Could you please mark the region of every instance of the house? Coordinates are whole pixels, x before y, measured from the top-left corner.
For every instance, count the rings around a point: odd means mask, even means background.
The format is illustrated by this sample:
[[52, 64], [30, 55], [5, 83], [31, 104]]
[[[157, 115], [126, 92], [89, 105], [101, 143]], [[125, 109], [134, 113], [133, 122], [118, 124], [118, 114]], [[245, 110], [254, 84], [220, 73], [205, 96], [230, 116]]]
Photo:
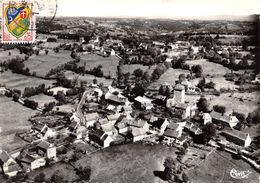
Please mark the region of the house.
[[41, 167], [46, 165], [46, 161], [44, 157], [40, 156], [37, 154], [30, 154], [26, 153], [20, 160], [21, 164], [23, 168], [26, 172], [30, 172], [30, 171]]
[[202, 117], [203, 123], [205, 126], [207, 123], [211, 123], [212, 122], [212, 118], [210, 114], [208, 113], [203, 113]]
[[160, 118], [158, 119], [152, 123], [152, 127], [157, 129], [161, 132], [159, 133], [164, 133], [165, 130], [169, 124], [169, 121], [165, 118]]
[[20, 167], [12, 157], [5, 151], [0, 150], [0, 166], [2, 170], [2, 172], [6, 175], [10, 177], [17, 175], [17, 174], [21, 169]]
[[247, 147], [251, 145], [252, 139], [248, 133], [246, 133], [233, 129], [231, 130], [223, 130], [221, 133], [221, 135], [225, 137], [227, 141], [228, 141], [243, 147]]
[[185, 101], [185, 87], [183, 85], [179, 84], [178, 84], [174, 87], [174, 94], [175, 102], [178, 103], [184, 103]]
[[182, 133], [182, 129], [178, 127], [180, 126], [178, 125], [174, 126], [176, 127], [172, 126], [171, 128], [167, 128], [164, 133], [163, 136], [164, 136], [164, 140], [169, 144], [173, 143], [177, 143], [181, 145], [183, 145], [183, 143], [187, 140], [185, 136]]
[[98, 114], [99, 113], [94, 112], [96, 113], [91, 113], [85, 114], [85, 117], [84, 115], [86, 122], [86, 127], [93, 126], [94, 126], [94, 123], [100, 118]]
[[70, 118], [71, 123], [72, 122], [75, 122], [80, 123], [80, 119], [77, 115], [77, 113], [73, 113], [73, 114]]
[[65, 96], [66, 94], [69, 89], [59, 86], [60, 87], [55, 87], [48, 90], [48, 92], [53, 92], [53, 96], [57, 95], [58, 92], [62, 92]]
[[153, 107], [151, 99], [149, 99], [145, 97], [138, 96], [138, 98], [137, 96], [134, 100], [134, 103], [136, 106], [137, 107], [140, 109], [143, 109], [148, 110], [152, 109], [152, 105]]
[[70, 123], [68, 127], [70, 131], [75, 131], [76, 129], [76, 127], [77, 129], [80, 124], [74, 121]]
[[41, 141], [38, 145], [37, 143], [36, 150], [37, 154], [39, 154], [41, 156], [45, 157], [49, 159], [56, 158], [56, 147], [52, 144], [46, 141]]
[[109, 48], [103, 48], [102, 50], [101, 48], [101, 53], [107, 56], [112, 56], [116, 55], [115, 51], [113, 50], [115, 49]]
[[145, 130], [141, 128], [132, 127], [130, 134], [130, 136], [133, 142], [136, 142], [144, 139], [146, 135], [146, 130]]
[[109, 123], [108, 123], [101, 125], [101, 130], [107, 134], [108, 135], [113, 135], [114, 132], [114, 128], [113, 124]]
[[118, 113], [115, 114], [106, 116], [108, 117], [107, 118], [109, 122], [109, 123], [114, 124], [115, 124], [115, 123], [118, 119], [120, 116], [120, 114]]
[[182, 103], [176, 102], [174, 106], [171, 108], [170, 109], [170, 110], [174, 116], [179, 117], [177, 118], [185, 119], [190, 118], [196, 115], [197, 107], [196, 103], [187, 103], [189, 102]]
[[0, 87], [0, 96], [2, 95], [6, 95], [5, 94], [8, 90], [4, 87]]
[[133, 111], [132, 106], [130, 105], [124, 105], [123, 107], [122, 105], [121, 111], [119, 111], [126, 115], [130, 115]]
[[146, 131], [149, 131], [149, 125], [147, 121], [142, 119], [136, 119], [134, 120], [130, 120], [128, 123], [129, 126], [133, 128], [141, 128]]
[[37, 137], [41, 139], [46, 139], [50, 137], [55, 137], [57, 134], [55, 130], [51, 128], [49, 128], [46, 124], [40, 123], [38, 123], [32, 126], [32, 132], [36, 133]]
[[110, 146], [111, 142], [113, 142], [113, 141], [112, 137], [111, 137], [101, 130], [100, 129], [96, 129], [94, 130], [90, 130], [89, 133], [89, 139], [94, 142], [100, 145], [105, 148]]
[[123, 116], [117, 120], [114, 126], [115, 126], [115, 129], [117, 129], [118, 133], [121, 134], [128, 132], [130, 129], [128, 125], [129, 122], [130, 124], [131, 119], [129, 119], [124, 116]]
[[105, 99], [109, 101], [111, 103], [118, 105], [125, 105], [125, 104], [127, 100], [127, 98], [120, 94], [120, 93], [116, 95], [117, 94], [114, 94], [109, 91], [105, 94]]
[[232, 128], [236, 126], [239, 122], [239, 121], [236, 117], [236, 116], [229, 115], [229, 116], [225, 114], [220, 113], [213, 111], [210, 113], [211, 119], [212, 117], [212, 122], [218, 124], [222, 125], [224, 127], [226, 126]]

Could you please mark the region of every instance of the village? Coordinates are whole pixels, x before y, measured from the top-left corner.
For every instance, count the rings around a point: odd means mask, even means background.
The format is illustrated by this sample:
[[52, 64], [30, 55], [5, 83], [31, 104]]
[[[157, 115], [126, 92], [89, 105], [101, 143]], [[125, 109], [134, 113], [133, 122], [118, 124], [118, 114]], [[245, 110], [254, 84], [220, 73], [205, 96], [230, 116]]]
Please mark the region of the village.
[[[70, 41], [69, 36], [73, 37], [69, 33], [63, 34], [57, 31], [52, 34], [39, 34], [36, 44], [18, 47], [6, 48], [7, 58], [12, 56], [14, 50], [18, 50], [28, 58], [20, 62], [26, 66], [15, 66], [11, 63], [19, 61], [18, 57], [1, 62], [1, 76], [11, 71], [16, 74], [49, 81], [55, 81], [54, 85], [49, 86], [45, 84], [26, 88], [22, 91], [8, 85], [8, 81], [1, 83], [0, 93], [2, 98], [11, 98], [16, 104], [36, 111], [35, 115], [30, 116], [28, 120], [31, 124], [30, 129], [17, 132], [15, 136], [23, 140], [25, 145], [11, 151], [0, 149], [0, 165], [5, 179], [11, 178], [21, 180], [31, 172], [63, 162], [73, 164], [86, 156], [90, 156], [94, 153], [126, 144], [140, 143], [151, 146], [161, 145], [178, 149], [177, 161], [183, 166], [183, 172], [197, 166], [213, 152], [225, 151], [245, 161], [257, 171], [260, 172], [259, 147], [259, 137], [253, 132], [259, 124], [259, 108], [250, 109], [246, 115], [235, 110], [239, 106], [214, 102], [222, 97], [234, 97], [244, 92], [255, 93], [259, 87], [259, 74], [252, 71], [255, 66], [254, 46], [213, 45], [220, 39], [218, 33], [210, 44], [199, 45], [193, 40], [177, 40], [166, 43], [159, 40], [151, 40], [136, 44], [129, 38], [124, 40], [114, 39], [109, 34], [92, 36], [87, 42], [85, 37], [79, 37], [78, 41]], [[35, 66], [25, 65], [32, 59], [39, 57], [48, 57], [65, 53], [66, 59], [73, 60], [62, 64], [50, 67], [42, 73], [38, 72], [40, 65]], [[207, 64], [215, 64], [228, 70], [222, 77], [229, 83], [227, 88], [220, 86], [216, 83], [219, 76], [211, 76], [220, 71], [213, 71], [205, 74]], [[31, 98], [40, 94], [53, 98], [57, 102], [50, 102], [40, 106], [37, 101]], [[90, 168], [81, 167], [77, 169], [78, 175], [90, 179]], [[97, 64], [88, 63], [87, 58], [96, 58], [104, 61]], [[246, 94], [236, 101], [243, 102], [247, 100], [249, 106], [251, 101], [245, 98]], [[184, 176], [178, 181], [188, 182]], [[171, 73], [175, 75], [164, 79], [166, 75]], [[45, 181], [36, 176], [34, 180]], [[56, 61], [64, 57], [55, 56]], [[255, 103], [259, 104], [257, 100], [251, 99]], [[189, 154], [197, 154], [194, 158]], [[92, 76], [85, 80], [85, 76]], [[248, 88], [242, 87], [249, 84]], [[134, 69], [129, 68], [134, 65]]]

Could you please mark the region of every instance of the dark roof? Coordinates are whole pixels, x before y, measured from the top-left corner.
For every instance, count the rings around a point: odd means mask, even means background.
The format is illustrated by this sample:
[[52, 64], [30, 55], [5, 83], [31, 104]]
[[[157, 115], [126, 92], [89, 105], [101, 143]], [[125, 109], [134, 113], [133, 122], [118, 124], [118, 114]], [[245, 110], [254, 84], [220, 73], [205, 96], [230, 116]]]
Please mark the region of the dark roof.
[[177, 138], [179, 134], [179, 132], [175, 130], [170, 129], [166, 129], [164, 133], [164, 136], [173, 138]]
[[68, 126], [73, 129], [77, 127], [76, 126], [79, 124], [75, 121], [74, 121]]
[[134, 126], [140, 128], [141, 128], [145, 125], [146, 121], [141, 119], [136, 119], [138, 120], [132, 120], [128, 122], [130, 123], [127, 123], [131, 126]]
[[104, 132], [102, 130], [98, 129], [93, 130], [93, 129], [89, 131], [89, 134], [92, 135], [96, 136], [97, 138], [101, 139], [101, 138], [104, 134]]
[[185, 109], [190, 106], [189, 105], [188, 103], [187, 103], [175, 103], [177, 104], [173, 107], [181, 109]]
[[153, 122], [153, 126], [157, 128], [161, 128], [161, 127], [164, 123], [166, 120], [162, 118], [159, 118], [159, 119]]
[[228, 123], [229, 123], [229, 116], [228, 116], [224, 114], [213, 111], [210, 113], [210, 115], [212, 118], [213, 119], [214, 119]]
[[[9, 165], [8, 168], [8, 172], [13, 172], [22, 170], [21, 169], [21, 168], [17, 163], [13, 163]], [[6, 173], [6, 172], [5, 171], [5, 173]]]
[[221, 134], [228, 135], [244, 141], [248, 138], [247, 137], [248, 134], [234, 129], [232, 130], [223, 130]]
[[50, 143], [46, 141], [42, 141], [36, 146], [38, 147], [42, 149], [43, 149], [47, 150], [50, 146]]
[[39, 123], [38, 123], [34, 125], [33, 128], [34, 129], [38, 131], [41, 131], [43, 129], [44, 125], [45, 124]]
[[5, 163], [9, 160], [10, 156], [8, 155], [6, 151], [2, 151], [0, 154], [0, 160], [4, 163]]

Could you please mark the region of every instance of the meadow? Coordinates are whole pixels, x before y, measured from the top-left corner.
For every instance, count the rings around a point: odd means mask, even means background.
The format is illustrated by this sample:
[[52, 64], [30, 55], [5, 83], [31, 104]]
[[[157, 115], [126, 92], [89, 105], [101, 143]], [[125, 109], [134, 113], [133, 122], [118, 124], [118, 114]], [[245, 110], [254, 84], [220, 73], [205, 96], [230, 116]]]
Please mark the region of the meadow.
[[53, 86], [53, 83], [57, 82], [54, 80], [46, 80], [24, 75], [12, 73], [11, 71], [5, 71], [2, 73], [0, 73], [0, 84], [5, 84], [7, 88], [16, 89], [18, 89], [22, 91], [23, 92], [25, 87], [33, 87], [37, 86], [41, 84], [45, 84], [45, 87]]

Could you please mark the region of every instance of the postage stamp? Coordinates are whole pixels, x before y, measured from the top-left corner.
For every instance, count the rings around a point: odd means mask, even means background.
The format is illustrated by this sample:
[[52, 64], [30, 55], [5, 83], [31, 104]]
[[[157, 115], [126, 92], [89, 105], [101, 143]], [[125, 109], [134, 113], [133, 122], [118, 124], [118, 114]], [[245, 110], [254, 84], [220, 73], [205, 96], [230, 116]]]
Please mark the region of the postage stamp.
[[2, 35], [1, 37], [2, 43], [32, 43], [35, 41], [36, 33], [36, 18], [34, 13], [33, 12], [33, 3], [31, 2], [19, 1], [10, 1], [8, 2], [2, 2], [2, 14], [1, 18], [2, 20]]

